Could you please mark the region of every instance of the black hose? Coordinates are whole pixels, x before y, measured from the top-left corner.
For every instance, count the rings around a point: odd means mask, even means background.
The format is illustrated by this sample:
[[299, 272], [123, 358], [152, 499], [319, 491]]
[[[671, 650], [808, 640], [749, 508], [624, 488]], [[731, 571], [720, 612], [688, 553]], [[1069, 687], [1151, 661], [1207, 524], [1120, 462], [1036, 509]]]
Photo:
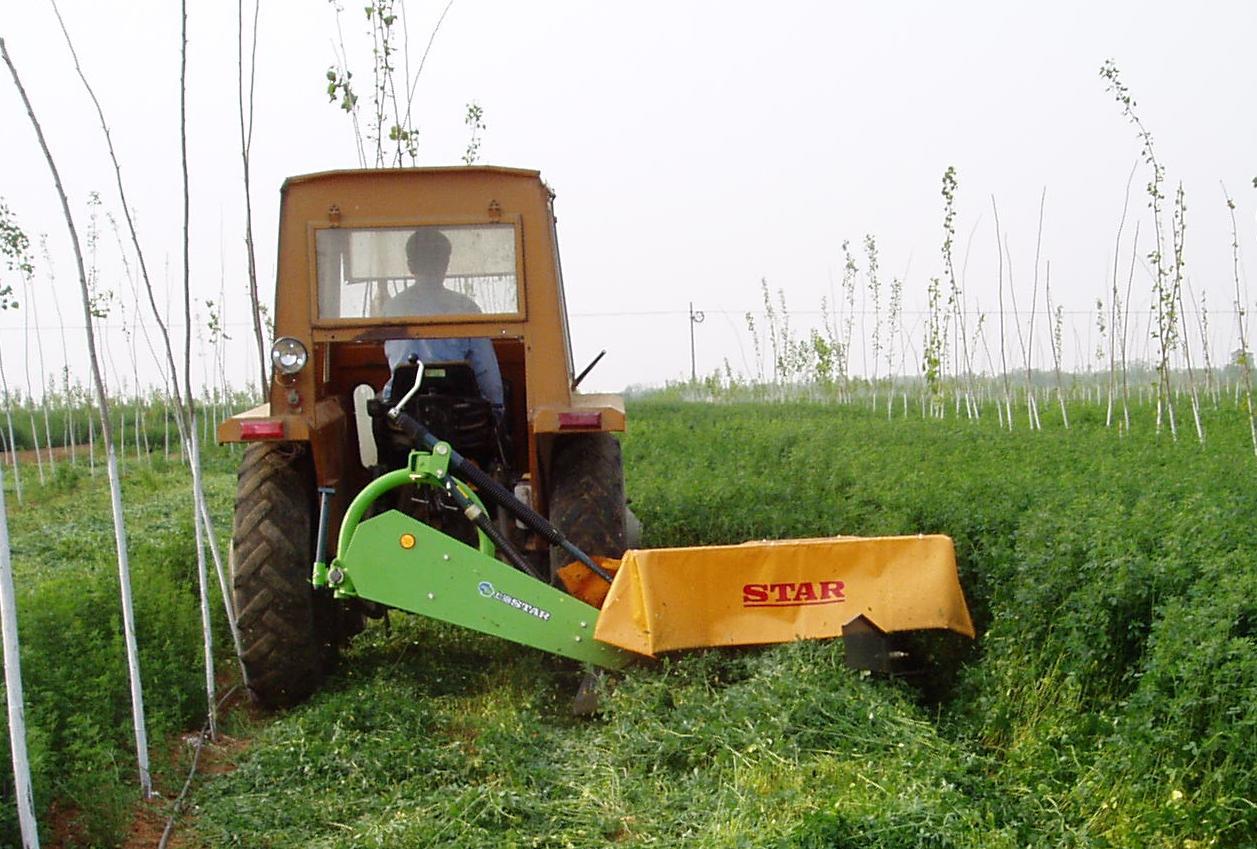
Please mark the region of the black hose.
[[[451, 446], [449, 450], [449, 464], [461, 478], [471, 483], [487, 496], [553, 545], [560, 547], [608, 583], [612, 582], [613, 576], [572, 543], [555, 527], [473, 463], [466, 460]], [[439, 441], [423, 424], [405, 412], [400, 412], [395, 420], [411, 441], [432, 451]]]
[[534, 567], [506, 538], [494, 524], [486, 512], [477, 505], [460, 490], [455, 481], [447, 477], [445, 483], [445, 490], [454, 500], [467, 518], [491, 540], [498, 550], [503, 552], [514, 567], [541, 581], [546, 580]]

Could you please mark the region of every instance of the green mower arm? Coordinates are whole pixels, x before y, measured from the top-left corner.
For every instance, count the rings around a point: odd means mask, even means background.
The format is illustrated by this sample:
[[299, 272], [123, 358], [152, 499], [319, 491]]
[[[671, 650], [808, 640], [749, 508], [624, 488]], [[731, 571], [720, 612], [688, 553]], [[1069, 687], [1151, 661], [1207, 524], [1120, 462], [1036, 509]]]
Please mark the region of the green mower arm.
[[[445, 455], [413, 452], [408, 469], [391, 472], [371, 483], [353, 500], [342, 523], [337, 554], [330, 566], [315, 564], [313, 584], [332, 588], [338, 598], [360, 598], [477, 630], [541, 650], [611, 669], [622, 668], [635, 655], [593, 639], [598, 610], [495, 559], [492, 544], [481, 534], [479, 551], [393, 509], [364, 520], [371, 503], [388, 491], [409, 484], [441, 486], [448, 473]], [[463, 493], [475, 498], [461, 483]]]

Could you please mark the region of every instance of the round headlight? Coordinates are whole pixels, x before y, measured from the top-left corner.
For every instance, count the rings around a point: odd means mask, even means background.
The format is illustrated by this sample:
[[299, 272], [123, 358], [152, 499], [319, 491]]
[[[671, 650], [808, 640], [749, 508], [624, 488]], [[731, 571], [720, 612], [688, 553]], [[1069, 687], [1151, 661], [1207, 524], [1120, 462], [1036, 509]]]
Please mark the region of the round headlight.
[[271, 353], [272, 364], [276, 370], [285, 375], [291, 375], [300, 371], [306, 364], [308, 360], [308, 352], [302, 342], [292, 337], [281, 337], [274, 342]]

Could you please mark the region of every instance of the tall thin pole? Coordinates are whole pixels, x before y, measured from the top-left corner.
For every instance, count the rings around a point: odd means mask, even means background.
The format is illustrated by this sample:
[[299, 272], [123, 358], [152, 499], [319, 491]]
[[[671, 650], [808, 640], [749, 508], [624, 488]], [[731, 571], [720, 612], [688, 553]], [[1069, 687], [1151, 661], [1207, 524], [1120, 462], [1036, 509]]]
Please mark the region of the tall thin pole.
[[3, 472], [0, 468], [0, 626], [2, 630], [5, 685], [7, 700], [8, 721], [16, 801], [23, 849], [38, 849], [39, 845], [26, 743], [23, 694], [13, 578], [12, 573], [6, 509], [3, 488]]
[[[195, 430], [186, 423], [188, 412], [184, 408], [177, 367], [168, 327], [169, 321], [158, 308], [145, 257], [126, 196], [120, 165], [115, 152], [109, 127], [98, 99], [81, 67], [71, 39], [54, 0], [52, 6], [60, 24], [77, 72], [95, 108], [114, 170], [120, 205], [127, 225], [151, 310], [161, 334], [170, 385], [168, 401], [172, 402], [183, 450], [191, 457], [188, 446]], [[221, 555], [213, 528], [214, 523], [205, 503], [200, 465], [194, 465], [192, 469], [194, 499], [198, 504], [222, 593], [222, 598], [237, 657], [241, 657], [242, 649], [235, 612]], [[169, 418], [164, 421], [167, 440], [167, 458], [169, 454]], [[240, 665], [242, 680], [245, 675], [242, 661]], [[92, 432], [89, 416], [89, 438]]]
[[[192, 331], [190, 272], [190, 203], [187, 134], [187, 4], [185, 0], [181, 4], [180, 101], [180, 138], [183, 187], [183, 281], [185, 316], [184, 384], [186, 413], [188, 422], [188, 442], [189, 458], [194, 480], [194, 512], [195, 540], [197, 548], [198, 576], [205, 650], [204, 654], [208, 720], [211, 738], [216, 739], [216, 702], [210, 613], [208, 601], [208, 586], [204, 553], [205, 538], [212, 536], [212, 524], [206, 521], [208, 513], [204, 508], [199, 449], [196, 427], [196, 409], [192, 386], [191, 361]], [[228, 607], [229, 617], [233, 612], [225, 595], [224, 602]]]
[[92, 381], [106, 455], [122, 605], [124, 638], [128, 666], [139, 779], [143, 798], [151, 798], [152, 789], [139, 657], [135, 628], [126, 533], [121, 497], [121, 487], [110, 419], [110, 409], [98, 356], [86, 273], [81, 246], [67, 197], [58, 170], [30, 101], [7, 51], [4, 39], [0, 37], [0, 57], [8, 67], [19, 95], [25, 107], [50, 170], [56, 191], [60, 200], [75, 257], [79, 280]]
[[691, 356], [691, 383], [697, 383], [696, 372], [695, 341], [694, 326], [701, 323], [705, 320], [705, 314], [701, 311], [695, 311], [692, 302], [689, 303], [689, 324]]

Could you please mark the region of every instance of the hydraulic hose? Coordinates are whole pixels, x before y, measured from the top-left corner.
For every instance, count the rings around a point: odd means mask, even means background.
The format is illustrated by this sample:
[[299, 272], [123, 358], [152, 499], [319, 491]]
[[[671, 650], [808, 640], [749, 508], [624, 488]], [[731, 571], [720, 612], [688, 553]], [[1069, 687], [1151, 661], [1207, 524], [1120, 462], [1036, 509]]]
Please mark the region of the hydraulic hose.
[[[611, 584], [613, 576], [567, 539], [558, 529], [473, 463], [466, 460], [451, 446], [449, 450], [450, 465], [462, 479], [472, 483], [483, 493], [553, 545], [561, 548], [592, 571], [596, 575]], [[394, 420], [413, 443], [431, 451], [440, 441], [423, 424], [407, 413], [399, 410]]]
[[522, 556], [493, 523], [488, 514], [463, 493], [455, 481], [447, 476], [444, 489], [454, 500], [467, 518], [491, 540], [499, 551], [503, 552], [514, 567], [539, 580], [545, 580], [528, 560]]

